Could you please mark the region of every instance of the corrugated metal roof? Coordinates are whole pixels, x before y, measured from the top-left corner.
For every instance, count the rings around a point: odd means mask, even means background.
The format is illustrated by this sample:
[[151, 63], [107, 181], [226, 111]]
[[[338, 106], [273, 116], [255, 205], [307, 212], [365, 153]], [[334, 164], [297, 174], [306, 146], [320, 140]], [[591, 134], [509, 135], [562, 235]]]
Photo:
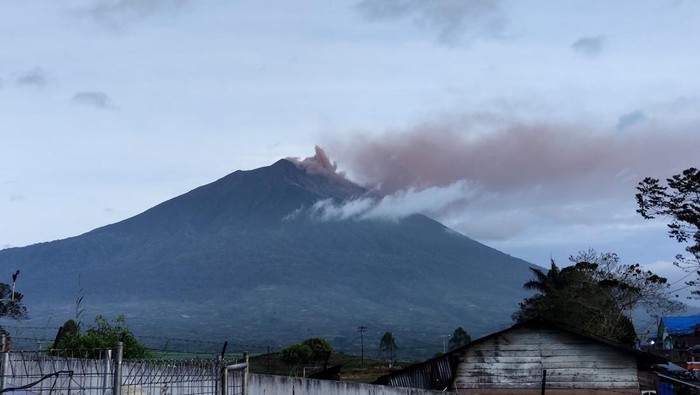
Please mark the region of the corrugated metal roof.
[[662, 317], [661, 320], [668, 333], [672, 335], [680, 335], [693, 334], [696, 327], [700, 326], [700, 313], [699, 315], [676, 317]]

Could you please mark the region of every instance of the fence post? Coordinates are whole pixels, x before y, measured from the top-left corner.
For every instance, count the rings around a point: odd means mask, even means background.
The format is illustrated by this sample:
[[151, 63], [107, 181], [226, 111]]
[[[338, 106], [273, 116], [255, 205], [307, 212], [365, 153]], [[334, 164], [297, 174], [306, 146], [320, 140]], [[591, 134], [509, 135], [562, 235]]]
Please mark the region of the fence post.
[[6, 335], [3, 334], [0, 339], [1, 343], [1, 349], [2, 355], [1, 353], [0, 368], [0, 390], [4, 390], [6, 384], [5, 382], [6, 378], [6, 374], [8, 370], [9, 360], [9, 350], [5, 350], [6, 339]]
[[103, 394], [107, 394], [111, 387], [109, 381], [111, 375], [112, 377], [111, 367], [112, 349], [106, 349], [105, 352], [103, 370], [104, 368], [103, 387]]
[[249, 356], [248, 352], [244, 352], [244, 357], [245, 367], [242, 373], [241, 393], [244, 395], [249, 391], [247, 391], [248, 377], [248, 373], [249, 367], [248, 369], [249, 361]]
[[119, 341], [116, 345], [116, 352], [114, 366], [113, 392], [113, 395], [121, 395], [122, 375], [123, 346], [123, 342]]
[[219, 383], [220, 387], [219, 395], [227, 395], [228, 387], [228, 370], [223, 356], [219, 356], [220, 370], [220, 379]]

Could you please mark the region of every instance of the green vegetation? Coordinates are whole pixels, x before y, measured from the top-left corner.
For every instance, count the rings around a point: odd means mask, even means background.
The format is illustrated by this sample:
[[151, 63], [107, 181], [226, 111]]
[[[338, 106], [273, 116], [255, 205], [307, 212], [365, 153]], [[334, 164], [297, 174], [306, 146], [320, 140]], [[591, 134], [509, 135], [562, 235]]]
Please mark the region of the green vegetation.
[[124, 344], [124, 359], [131, 359], [146, 358], [150, 356], [145, 347], [137, 341], [127, 326], [123, 315], [119, 316], [110, 322], [102, 316], [98, 315], [95, 319], [94, 324], [89, 327], [86, 332], [80, 332], [79, 326], [72, 320], [68, 320], [63, 326], [54, 348], [59, 353], [67, 354], [76, 352], [83, 356], [90, 357], [96, 357], [103, 349], [112, 348], [121, 340]]
[[471, 336], [461, 327], [456, 328], [451, 337], [448, 343], [449, 350], [452, 350], [467, 344], [471, 341]]
[[279, 359], [285, 364], [295, 367], [303, 363], [309, 359], [312, 353], [311, 349], [307, 346], [303, 344], [293, 344], [282, 350], [282, 351], [279, 355]]
[[[638, 184], [636, 198], [639, 207], [637, 212], [647, 219], [652, 219], [658, 216], [670, 218], [672, 222], [668, 224], [668, 235], [681, 243], [687, 244], [685, 249], [691, 256], [686, 258], [681, 254], [676, 255], [675, 264], [689, 272], [695, 272], [700, 276], [700, 224], [700, 170], [693, 168], [688, 168], [680, 174], [676, 174], [666, 180], [666, 185], [662, 185], [658, 179], [647, 177]], [[700, 286], [700, 277], [686, 283], [696, 287]], [[700, 297], [700, 289], [695, 289], [692, 294]]]
[[310, 338], [299, 344], [293, 344], [282, 350], [279, 355], [279, 360], [285, 364], [294, 368], [295, 368], [303, 364], [314, 364], [323, 362], [325, 365], [332, 354], [333, 348], [331, 344], [325, 339], [316, 337], [314, 338]]
[[[22, 303], [23, 295], [15, 290], [13, 293], [12, 286], [4, 283], [0, 283], [0, 295], [3, 299], [0, 299], [0, 317], [19, 320], [28, 318], [27, 309]], [[8, 334], [6, 330], [0, 325], [0, 334]]]
[[[28, 318], [27, 309], [22, 303], [23, 295], [14, 289], [14, 285], [20, 272], [18, 269], [12, 276], [13, 285], [9, 285], [4, 283], [0, 283], [0, 318], [6, 318], [19, 320]], [[5, 335], [10, 335], [1, 324], [0, 327], [0, 334]], [[4, 343], [1, 347], [5, 347]]]
[[318, 363], [323, 362], [325, 365], [333, 352], [333, 347], [330, 342], [323, 338], [316, 337], [305, 340], [302, 344], [308, 347], [311, 351], [310, 362]]
[[546, 273], [540, 269], [530, 268], [535, 278], [525, 283], [524, 288], [535, 290], [539, 293], [520, 302], [520, 309], [513, 315], [513, 319], [519, 322], [535, 318], [545, 318], [565, 323], [595, 334], [618, 341], [624, 344], [633, 345], [636, 340], [636, 335], [630, 316], [633, 310], [638, 307], [644, 307], [651, 313], [661, 314], [682, 309], [682, 304], [671, 300], [666, 279], [643, 269], [639, 264], [627, 265], [621, 264], [618, 256], [613, 253], [603, 253], [599, 254], [591, 249], [569, 259], [575, 265], [561, 269], [552, 260], [550, 270]]

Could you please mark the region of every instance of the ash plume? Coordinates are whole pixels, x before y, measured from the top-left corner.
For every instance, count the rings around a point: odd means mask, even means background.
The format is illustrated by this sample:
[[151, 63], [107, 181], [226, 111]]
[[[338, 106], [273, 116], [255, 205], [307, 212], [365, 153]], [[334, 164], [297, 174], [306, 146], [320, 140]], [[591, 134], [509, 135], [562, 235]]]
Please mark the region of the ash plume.
[[700, 136], [689, 129], [669, 126], [664, 129], [637, 128], [634, 133], [603, 132], [579, 125], [516, 122], [482, 114], [423, 124], [381, 136], [358, 134], [347, 140], [332, 140], [326, 143], [329, 151], [351, 178], [368, 188], [372, 188], [381, 197], [370, 201], [354, 201], [339, 205], [332, 202], [320, 202], [316, 208], [323, 219], [399, 218], [418, 212], [426, 214], [478, 240], [508, 240], [529, 233], [531, 243], [551, 243], [555, 235], [545, 233], [553, 226], [563, 229], [588, 229], [590, 239], [611, 235], [639, 225], [634, 206], [635, 185], [645, 176], [664, 178], [695, 164]]
[[615, 187], [620, 176], [635, 178], [646, 175], [666, 174], [687, 165], [700, 143], [698, 134], [645, 132], [629, 135], [596, 133], [574, 125], [526, 124], [515, 122], [497, 124], [475, 118], [464, 118], [441, 123], [424, 124], [403, 132], [377, 137], [356, 134], [351, 140], [330, 142], [331, 151], [348, 172], [364, 184], [373, 185], [386, 195], [410, 188], [444, 187], [460, 180], [468, 181], [483, 186], [485, 191], [500, 193], [510, 193], [529, 188], [552, 188], [561, 191], [570, 190], [574, 193], [606, 193], [606, 189]]
[[323, 149], [319, 146], [315, 146], [315, 155], [302, 159], [290, 157], [285, 159], [290, 161], [309, 174], [316, 174], [330, 176], [345, 177], [342, 173], [337, 173], [337, 163], [331, 161]]

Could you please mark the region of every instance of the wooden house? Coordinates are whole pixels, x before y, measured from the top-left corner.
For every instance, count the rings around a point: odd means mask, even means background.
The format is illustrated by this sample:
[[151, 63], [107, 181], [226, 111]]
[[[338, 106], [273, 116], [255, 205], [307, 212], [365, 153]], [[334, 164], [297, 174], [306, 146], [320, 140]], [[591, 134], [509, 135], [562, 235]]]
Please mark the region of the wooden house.
[[507, 329], [481, 338], [443, 355], [380, 378], [376, 383], [387, 385], [449, 391], [471, 394], [524, 394], [597, 394], [640, 394], [642, 390], [656, 390], [659, 378], [651, 369], [651, 365], [667, 362], [662, 358], [562, 324], [545, 321], [534, 320], [514, 325]]

